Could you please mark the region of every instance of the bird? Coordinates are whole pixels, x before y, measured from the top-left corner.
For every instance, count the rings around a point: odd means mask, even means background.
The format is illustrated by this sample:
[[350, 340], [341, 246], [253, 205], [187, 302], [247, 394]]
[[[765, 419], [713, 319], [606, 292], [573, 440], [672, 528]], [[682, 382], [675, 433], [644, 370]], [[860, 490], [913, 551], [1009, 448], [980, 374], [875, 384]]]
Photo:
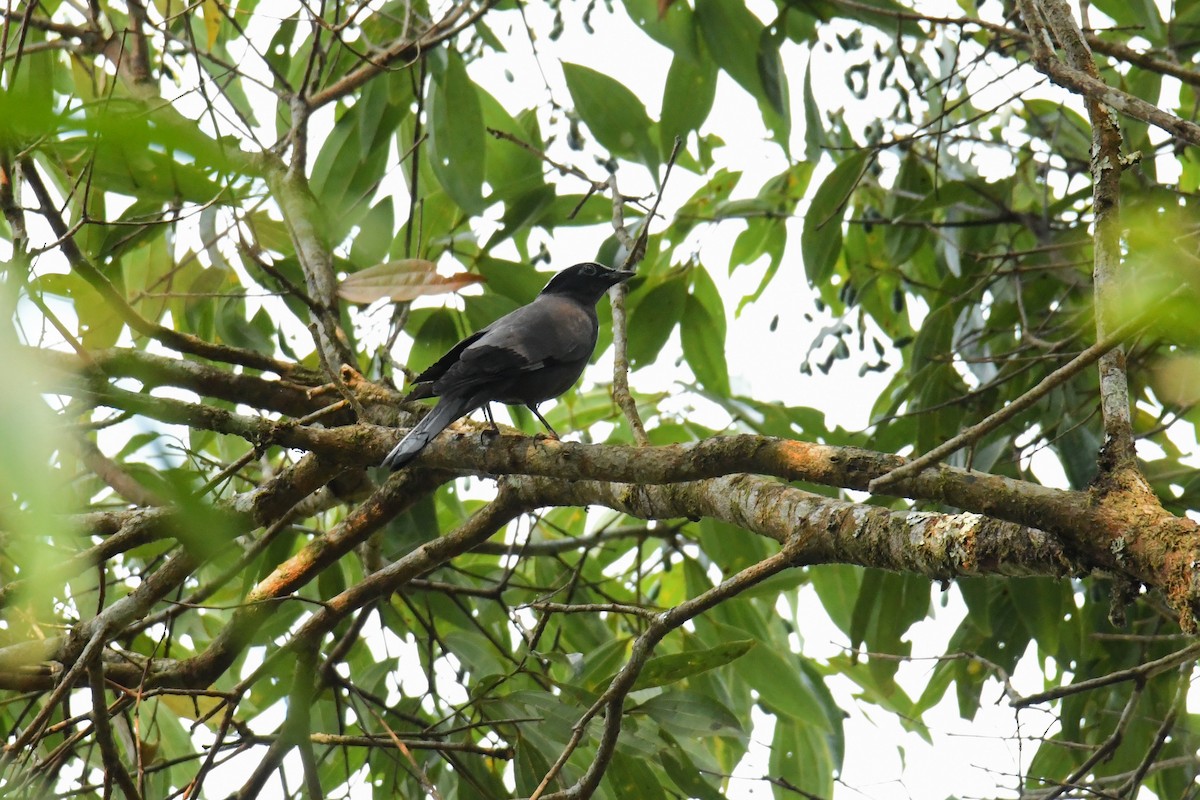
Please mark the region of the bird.
[[616, 270], [591, 261], [568, 267], [554, 275], [533, 301], [507, 314], [459, 342], [430, 367], [416, 377], [406, 400], [439, 397], [437, 403], [388, 454], [381, 465], [395, 472], [410, 463], [447, 425], [482, 406], [494, 432], [499, 433], [490, 410], [491, 401], [527, 407], [556, 439], [558, 435], [537, 409], [539, 404], [562, 394], [573, 386], [594, 352], [599, 328], [596, 305], [609, 288], [634, 276], [634, 271]]

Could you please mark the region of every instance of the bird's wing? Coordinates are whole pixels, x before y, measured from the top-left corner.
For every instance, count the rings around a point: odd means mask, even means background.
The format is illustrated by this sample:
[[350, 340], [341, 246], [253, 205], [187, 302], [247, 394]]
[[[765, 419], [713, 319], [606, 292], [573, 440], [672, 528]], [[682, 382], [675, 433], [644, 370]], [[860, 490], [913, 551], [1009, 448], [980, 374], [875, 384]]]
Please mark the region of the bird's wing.
[[[422, 384], [430, 384], [445, 374], [448, 369], [457, 363], [463, 351], [487, 334], [492, 325], [486, 327], [470, 335], [459, 342], [437, 361], [413, 379], [413, 385]], [[421, 394], [420, 397], [427, 397], [431, 394]]]
[[460, 392], [472, 387], [522, 373], [537, 370], [552, 364], [576, 362], [588, 358], [594, 350], [597, 332], [597, 324], [594, 309], [565, 298], [543, 295], [498, 320], [456, 353], [458, 359], [444, 370], [437, 383], [437, 393]]

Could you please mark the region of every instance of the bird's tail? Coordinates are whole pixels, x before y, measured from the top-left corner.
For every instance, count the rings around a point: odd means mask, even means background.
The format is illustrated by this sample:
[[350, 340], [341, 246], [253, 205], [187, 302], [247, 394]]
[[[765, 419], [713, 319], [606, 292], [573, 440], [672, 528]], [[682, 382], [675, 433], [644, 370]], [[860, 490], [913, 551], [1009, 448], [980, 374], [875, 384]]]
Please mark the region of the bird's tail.
[[453, 397], [442, 397], [437, 404], [392, 450], [380, 465], [395, 471], [405, 466], [411, 461], [446, 427], [473, 408], [473, 398]]

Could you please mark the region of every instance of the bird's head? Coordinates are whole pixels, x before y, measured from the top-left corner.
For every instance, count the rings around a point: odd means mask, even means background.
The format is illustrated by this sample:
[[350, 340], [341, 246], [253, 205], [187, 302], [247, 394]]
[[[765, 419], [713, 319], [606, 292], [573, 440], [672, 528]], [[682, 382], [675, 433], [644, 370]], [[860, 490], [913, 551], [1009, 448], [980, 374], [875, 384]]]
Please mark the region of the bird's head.
[[552, 277], [541, 293], [563, 295], [571, 297], [585, 303], [595, 304], [610, 287], [628, 279], [636, 273], [629, 271], [615, 270], [593, 262], [585, 262], [568, 267]]

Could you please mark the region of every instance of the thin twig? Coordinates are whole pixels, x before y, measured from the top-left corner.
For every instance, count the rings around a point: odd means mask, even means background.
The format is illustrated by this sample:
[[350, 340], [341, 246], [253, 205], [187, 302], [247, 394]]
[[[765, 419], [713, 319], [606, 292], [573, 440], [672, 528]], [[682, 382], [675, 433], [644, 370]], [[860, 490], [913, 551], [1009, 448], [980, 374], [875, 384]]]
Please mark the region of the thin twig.
[[[650, 441], [628, 384], [629, 365], [626, 302], [629, 287], [624, 283], [619, 283], [610, 290], [613, 319], [613, 337], [614, 359], [612, 392], [615, 401], [629, 423], [636, 443], [640, 446], [648, 446]], [[643, 258], [646, 250], [650, 223], [656, 214], [682, 143], [680, 138], [676, 137], [656, 199], [648, 215], [642, 219], [640, 229], [636, 240], [630, 236], [623, 220], [623, 197], [618, 190], [615, 172], [610, 176], [608, 184], [611, 190], [613, 209], [613, 226], [615, 234], [627, 252], [620, 269], [632, 271]]]
[[1155, 675], [1200, 657], [1200, 641], [1158, 659], [1127, 669], [1115, 671], [1109, 674], [1058, 687], [1032, 695], [1028, 695], [1012, 702], [1013, 707], [1022, 708], [1054, 700], [1122, 682], [1131, 681], [1142, 682]]
[[107, 779], [114, 779], [128, 800], [140, 800], [141, 796], [117, 750], [113, 736], [105, 693], [105, 683], [101, 658], [102, 651], [97, 650], [94, 657], [90, 659], [87, 666], [92, 700], [92, 711], [96, 740], [99, 747]]
[[[805, 536], [793, 535], [778, 552], [740, 571], [716, 586], [656, 616], [634, 642], [629, 660], [614, 677], [605, 691], [574, 725], [572, 736], [556, 761], [547, 772], [529, 800], [565, 800], [569, 798], [590, 797], [601, 779], [613, 754], [621, 728], [625, 700], [652, 654], [655, 646], [670, 632], [679, 628], [698, 615], [792, 566], [797, 551], [803, 547]], [[592, 763], [571, 789], [546, 795], [546, 790], [581, 742], [591, 722], [601, 711], [605, 711], [605, 722]]]
[[905, 478], [915, 475], [965, 446], [974, 442], [1032, 406], [1039, 400], [1096, 361], [1148, 322], [1143, 314], [1122, 324], [1108, 335], [1082, 352], [1069, 362], [1045, 377], [1035, 386], [999, 411], [991, 415], [919, 457], [905, 463], [871, 481], [868, 488], [872, 493], [879, 493], [888, 486]]

